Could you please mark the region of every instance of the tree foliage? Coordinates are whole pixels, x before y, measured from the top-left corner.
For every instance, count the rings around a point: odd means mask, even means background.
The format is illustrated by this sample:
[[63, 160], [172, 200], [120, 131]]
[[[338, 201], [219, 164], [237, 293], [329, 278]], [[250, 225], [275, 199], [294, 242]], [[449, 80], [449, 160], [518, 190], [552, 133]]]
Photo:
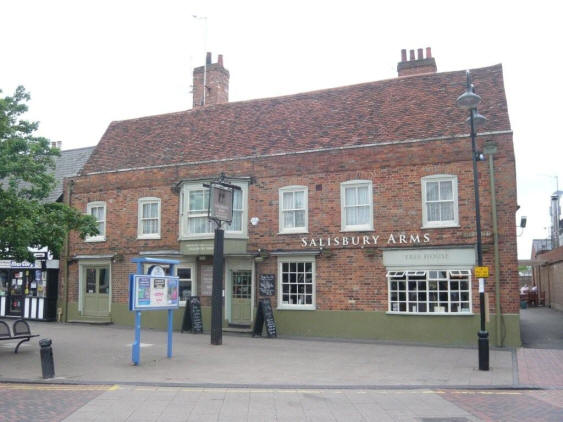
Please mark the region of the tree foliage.
[[2, 97], [0, 92], [0, 258], [7, 258], [19, 261], [32, 260], [33, 256], [29, 249], [46, 247], [57, 256], [60, 252], [66, 233], [70, 230], [77, 230], [82, 237], [97, 234], [96, 222], [92, 217], [83, 215], [77, 210], [61, 203], [47, 203], [43, 202], [55, 185], [53, 174], [55, 163], [54, 158], [61, 153], [55, 148], [51, 148], [49, 139], [34, 136], [38, 123], [24, 120], [20, 117], [28, 110], [26, 103], [31, 98], [21, 85], [16, 90], [13, 96]]

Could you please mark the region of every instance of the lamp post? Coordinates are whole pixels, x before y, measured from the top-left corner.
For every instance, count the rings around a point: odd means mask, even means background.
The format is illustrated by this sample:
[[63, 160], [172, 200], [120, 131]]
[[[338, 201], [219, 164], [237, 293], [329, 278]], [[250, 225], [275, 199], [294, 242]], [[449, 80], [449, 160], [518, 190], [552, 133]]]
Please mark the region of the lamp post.
[[[477, 165], [478, 157], [478, 153], [476, 147], [476, 135], [475, 128], [485, 122], [486, 118], [478, 113], [477, 106], [482, 99], [475, 93], [473, 84], [471, 82], [471, 76], [469, 70], [466, 73], [467, 77], [466, 90], [456, 101], [458, 106], [469, 111], [469, 117], [467, 120], [470, 126], [470, 134], [472, 146], [472, 158], [475, 199], [475, 213], [477, 244], [478, 267], [483, 267], [481, 229], [479, 196], [478, 173]], [[479, 278], [480, 314], [480, 330], [478, 333], [478, 346], [479, 370], [489, 370], [489, 335], [486, 330], [485, 321], [485, 278]]]

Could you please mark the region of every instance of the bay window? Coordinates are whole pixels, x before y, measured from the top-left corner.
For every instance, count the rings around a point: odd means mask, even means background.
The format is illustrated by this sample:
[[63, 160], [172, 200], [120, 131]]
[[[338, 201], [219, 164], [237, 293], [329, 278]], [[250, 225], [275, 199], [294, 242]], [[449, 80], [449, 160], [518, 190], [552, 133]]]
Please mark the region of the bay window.
[[[185, 239], [192, 238], [197, 239], [212, 238], [215, 228], [215, 223], [208, 219], [209, 195], [209, 189], [203, 186], [204, 182], [191, 182], [184, 184], [181, 191], [180, 206], [180, 238]], [[238, 237], [243, 238], [247, 237], [248, 201], [248, 183], [244, 182], [229, 181], [227, 182], [241, 187], [241, 190], [233, 190], [233, 215], [231, 223], [225, 225], [225, 237]]]

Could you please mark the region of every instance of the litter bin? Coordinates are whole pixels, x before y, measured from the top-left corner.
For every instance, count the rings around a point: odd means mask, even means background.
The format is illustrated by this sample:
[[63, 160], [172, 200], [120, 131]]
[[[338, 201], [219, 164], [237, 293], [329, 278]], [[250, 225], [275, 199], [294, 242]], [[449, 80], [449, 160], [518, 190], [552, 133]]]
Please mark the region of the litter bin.
[[528, 304], [527, 301], [520, 301], [520, 308], [523, 309], [527, 309]]

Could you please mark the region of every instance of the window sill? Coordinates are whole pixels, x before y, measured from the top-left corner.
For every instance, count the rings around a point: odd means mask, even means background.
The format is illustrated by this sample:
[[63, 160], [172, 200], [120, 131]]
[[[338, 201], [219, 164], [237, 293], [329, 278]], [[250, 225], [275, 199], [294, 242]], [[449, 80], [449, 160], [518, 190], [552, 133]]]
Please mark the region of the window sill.
[[156, 236], [150, 236], [147, 235], [143, 236], [139, 236], [138, 235], [137, 240], [160, 240], [161, 238], [161, 236], [160, 235]]
[[451, 223], [453, 224], [445, 225], [424, 225], [420, 228], [423, 229], [432, 229], [451, 228], [460, 228], [461, 226], [457, 223]]
[[104, 242], [106, 241], [105, 237], [103, 238], [95, 238], [85, 239], [85, 242], [91, 243], [100, 242]]
[[276, 234], [280, 235], [286, 235], [303, 234], [308, 234], [309, 232], [309, 231], [305, 229], [306, 230], [292, 231], [281, 231]]
[[[189, 236], [181, 236], [177, 239], [180, 241], [207, 240], [211, 239], [214, 239], [214, 233], [209, 233], [211, 234], [205, 234]], [[248, 235], [246, 233], [238, 234], [232, 234], [228, 232], [224, 232], [224, 239], [249, 239]]]
[[471, 312], [402, 312], [390, 311], [386, 311], [385, 314], [388, 315], [406, 315], [429, 316], [474, 316], [475, 314]]
[[340, 232], [342, 233], [351, 232], [373, 232], [375, 228], [371, 227], [359, 227], [357, 228], [341, 228]]
[[283, 311], [287, 310], [308, 311], [315, 311], [317, 306], [313, 305], [278, 305], [277, 310]]

